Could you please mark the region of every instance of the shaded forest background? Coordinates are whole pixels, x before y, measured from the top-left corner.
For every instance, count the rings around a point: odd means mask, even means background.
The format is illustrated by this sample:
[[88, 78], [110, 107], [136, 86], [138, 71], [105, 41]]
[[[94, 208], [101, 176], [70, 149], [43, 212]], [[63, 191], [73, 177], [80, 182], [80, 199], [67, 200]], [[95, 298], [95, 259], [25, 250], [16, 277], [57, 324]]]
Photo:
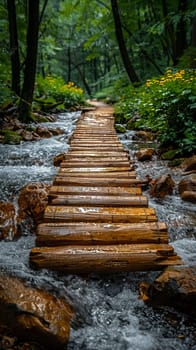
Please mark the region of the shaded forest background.
[[[24, 122], [29, 122], [32, 118], [32, 110], [41, 109], [57, 106], [63, 109], [83, 103], [85, 99], [94, 97], [114, 102], [119, 102], [119, 109], [124, 111], [125, 119], [132, 117], [131, 110], [138, 110], [137, 103], [130, 106], [129, 101], [147, 81], [152, 79], [152, 83], [148, 87], [159, 81], [154, 78], [166, 75], [170, 74], [165, 70], [171, 69], [171, 74], [181, 71], [182, 85], [184, 79], [184, 88], [180, 92], [191, 90], [187, 95], [189, 102], [188, 119], [191, 124], [186, 139], [191, 139], [190, 151], [194, 151], [193, 118], [195, 111], [194, 87], [190, 87], [190, 81], [194, 80], [196, 61], [196, 0], [96, 0], [88, 1], [68, 0], [64, 1], [58, 0], [53, 1], [43, 0], [0, 0], [0, 6], [1, 17], [0, 22], [0, 79], [1, 83], [0, 100], [1, 113], [9, 110], [12, 105], [17, 106], [18, 118]], [[179, 103], [177, 103], [172, 113], [179, 109]], [[177, 84], [174, 90], [173, 101], [178, 88]], [[154, 115], [154, 125], [157, 124], [157, 115]], [[153, 126], [153, 122], [148, 122], [145, 127]], [[144, 112], [153, 115], [153, 109]], [[165, 124], [160, 124], [160, 128], [167, 128]], [[185, 131], [182, 136], [175, 134], [176, 138], [185, 136]], [[186, 77], [182, 72], [186, 68]], [[185, 111], [181, 112], [184, 120]], [[175, 119], [168, 124], [176, 123]], [[140, 96], [145, 92], [140, 90]], [[160, 90], [159, 95], [165, 92]], [[187, 104], [183, 99], [183, 105]], [[142, 112], [140, 107], [140, 116]]]

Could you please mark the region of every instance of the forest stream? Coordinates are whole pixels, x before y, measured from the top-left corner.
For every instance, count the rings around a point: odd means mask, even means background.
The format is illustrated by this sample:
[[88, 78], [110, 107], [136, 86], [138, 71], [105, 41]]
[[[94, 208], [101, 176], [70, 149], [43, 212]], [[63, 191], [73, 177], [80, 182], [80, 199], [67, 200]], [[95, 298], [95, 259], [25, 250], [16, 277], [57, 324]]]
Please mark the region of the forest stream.
[[[153, 308], [144, 304], [138, 297], [138, 285], [142, 280], [151, 281], [159, 272], [126, 273], [104, 276], [93, 275], [81, 277], [73, 275], [64, 275], [46, 270], [35, 271], [29, 267], [29, 253], [31, 248], [35, 246], [35, 236], [24, 228], [21, 238], [15, 241], [4, 241], [0, 242], [1, 253], [0, 258], [0, 270], [15, 276], [20, 277], [30, 286], [44, 289], [57, 296], [68, 296], [77, 312], [75, 319], [72, 324], [67, 350], [196, 350], [195, 324], [192, 318], [185, 314], [177, 311], [173, 308], [165, 307]], [[81, 112], [59, 114], [56, 122], [50, 123], [50, 127], [59, 127], [64, 130], [64, 134], [50, 138], [41, 139], [33, 142], [23, 142], [18, 145], [6, 145], [0, 144], [0, 200], [12, 200], [17, 208], [17, 196], [19, 191], [25, 184], [36, 181], [41, 181], [51, 184], [58, 168], [53, 166], [53, 158], [58, 154], [64, 152], [68, 149], [68, 140], [74, 129]], [[174, 194], [162, 200], [153, 199], [149, 197], [149, 207], [155, 208], [159, 220], [168, 223], [170, 242], [186, 265], [190, 265], [196, 260], [196, 251], [195, 228], [196, 224], [195, 205], [181, 200], [175, 188]], [[158, 160], [155, 155], [152, 161], [142, 162], [136, 161], [135, 169], [137, 173], [137, 177], [143, 179], [146, 175], [155, 178], [163, 174], [170, 173], [175, 182], [179, 182], [179, 175], [176, 169], [167, 167], [167, 162]], [[134, 158], [134, 153], [139, 144], [132, 141], [132, 130], [118, 135], [125, 148], [129, 150], [131, 158]], [[147, 190], [143, 193], [148, 196]]]

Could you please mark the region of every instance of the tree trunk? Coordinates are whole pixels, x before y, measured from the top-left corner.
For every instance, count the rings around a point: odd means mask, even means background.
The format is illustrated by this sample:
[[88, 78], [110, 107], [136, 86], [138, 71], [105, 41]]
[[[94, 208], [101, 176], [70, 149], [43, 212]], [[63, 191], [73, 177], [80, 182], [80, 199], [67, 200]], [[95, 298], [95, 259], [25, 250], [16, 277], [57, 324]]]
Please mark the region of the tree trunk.
[[192, 30], [191, 45], [192, 47], [196, 47], [196, 16], [195, 16], [192, 22]]
[[22, 91], [21, 98], [19, 106], [19, 117], [22, 122], [29, 122], [31, 119], [31, 113], [33, 97], [36, 70], [37, 52], [38, 42], [39, 20], [39, 0], [29, 0], [28, 5], [28, 18], [27, 41], [27, 51], [25, 65], [24, 75], [24, 79]]
[[91, 96], [91, 91], [90, 87], [85, 78], [85, 75], [82, 71], [79, 65], [76, 66], [76, 67], [80, 76], [82, 80], [87, 93], [88, 93], [89, 96]]
[[9, 23], [9, 27], [10, 45], [10, 55], [11, 61], [12, 79], [12, 83], [11, 87], [12, 89], [16, 94], [16, 95], [20, 96], [20, 60], [19, 55], [18, 38], [17, 27], [16, 18], [16, 14], [15, 1], [11, 0], [7, 0], [8, 19]]
[[181, 15], [180, 21], [179, 22], [177, 26], [176, 35], [176, 62], [174, 63], [178, 63], [179, 59], [182, 55], [187, 47], [186, 32], [186, 25], [184, 17], [184, 14], [187, 9], [187, 0], [179, 0], [179, 6], [178, 11]]
[[139, 79], [130, 60], [125, 43], [123, 36], [122, 27], [119, 11], [118, 7], [117, 0], [111, 0], [111, 3], [114, 20], [116, 37], [118, 42], [119, 48], [124, 66], [131, 82], [134, 83], [140, 82], [139, 81]]
[[68, 65], [67, 63], [68, 67], [68, 70], [67, 79], [69, 83], [71, 80], [71, 52], [70, 39], [68, 45], [67, 49], [67, 53]]

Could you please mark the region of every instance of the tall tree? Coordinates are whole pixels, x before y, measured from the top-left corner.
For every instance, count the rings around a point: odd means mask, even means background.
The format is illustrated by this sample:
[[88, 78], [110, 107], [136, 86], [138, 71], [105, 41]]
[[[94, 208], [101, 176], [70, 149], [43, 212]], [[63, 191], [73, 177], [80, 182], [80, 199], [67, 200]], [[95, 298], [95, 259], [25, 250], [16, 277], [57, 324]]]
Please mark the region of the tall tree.
[[19, 54], [18, 35], [17, 28], [16, 15], [16, 11], [15, 0], [7, 0], [8, 19], [9, 25], [10, 48], [11, 69], [12, 73], [11, 79], [12, 81], [11, 87], [14, 92], [19, 96], [20, 94], [20, 61]]
[[24, 74], [24, 78], [22, 90], [21, 97], [19, 105], [19, 117], [21, 121], [25, 122], [29, 122], [31, 119], [31, 112], [33, 97], [36, 69], [37, 52], [38, 46], [39, 19], [39, 0], [28, 0], [28, 17], [27, 40], [27, 50], [25, 64]]
[[119, 48], [124, 66], [131, 82], [134, 83], [139, 82], [138, 76], [137, 75], [131, 62], [125, 43], [122, 30], [122, 26], [119, 12], [117, 0], [111, 0], [111, 3], [114, 20], [116, 37], [118, 42]]

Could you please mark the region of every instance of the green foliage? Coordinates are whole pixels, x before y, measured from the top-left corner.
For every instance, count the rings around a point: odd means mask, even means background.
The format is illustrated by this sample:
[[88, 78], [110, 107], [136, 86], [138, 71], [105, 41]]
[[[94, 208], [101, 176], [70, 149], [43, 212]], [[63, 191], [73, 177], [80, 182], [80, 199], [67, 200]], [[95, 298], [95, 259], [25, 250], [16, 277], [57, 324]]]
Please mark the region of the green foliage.
[[3, 141], [3, 143], [8, 144], [19, 144], [22, 139], [20, 135], [17, 134], [17, 132], [9, 130], [2, 130], [0, 131], [3, 136], [4, 136]]
[[118, 133], [122, 133], [126, 132], [126, 128], [124, 126], [117, 124], [115, 124], [115, 128]]
[[195, 122], [196, 102], [196, 78], [194, 70], [174, 70], [168, 69], [164, 75], [159, 77], [159, 78], [147, 80], [145, 84], [137, 89], [133, 89], [133, 87], [128, 87], [122, 97], [120, 102], [117, 107], [117, 111], [122, 111], [124, 114], [125, 121], [132, 119], [137, 112], [139, 118], [136, 122], [137, 126], [144, 129], [150, 129], [159, 133], [159, 139], [162, 145], [166, 145], [171, 144], [174, 148], [178, 148], [181, 153], [192, 153], [196, 148], [196, 126]]
[[9, 105], [13, 103], [16, 98], [16, 96], [14, 96], [14, 94], [6, 84], [2, 81], [0, 81], [1, 88], [0, 91], [0, 110], [6, 109]]
[[48, 75], [46, 78], [39, 76], [37, 77], [37, 81], [35, 93], [36, 101], [41, 103], [52, 107], [56, 104], [57, 105], [63, 105], [65, 109], [77, 106], [82, 104], [85, 102], [83, 90], [75, 85], [73, 82], [68, 82], [66, 85], [62, 77]]
[[184, 53], [180, 59], [178, 64], [178, 68], [196, 68], [196, 47], [189, 47]]

